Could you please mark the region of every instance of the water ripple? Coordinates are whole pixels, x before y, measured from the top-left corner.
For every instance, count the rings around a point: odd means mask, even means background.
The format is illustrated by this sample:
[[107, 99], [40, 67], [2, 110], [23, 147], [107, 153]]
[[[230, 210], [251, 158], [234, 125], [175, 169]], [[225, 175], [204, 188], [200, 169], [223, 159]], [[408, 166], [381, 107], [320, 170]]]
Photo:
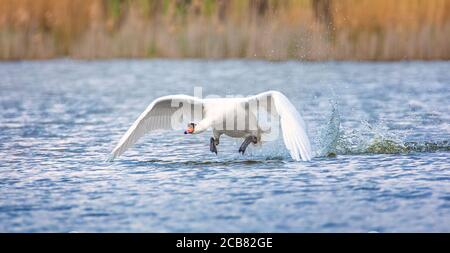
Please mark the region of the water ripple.
[[[302, 232], [306, 231], [349, 232], [397, 232], [450, 232], [449, 101], [450, 64], [446, 62], [372, 63], [322, 63], [243, 61], [171, 61], [161, 60], [139, 61], [130, 60], [100, 61], [81, 61], [58, 60], [48, 61], [0, 63], [0, 82], [0, 232]], [[211, 154], [208, 147], [210, 133], [187, 137], [180, 132], [156, 133], [147, 136], [113, 163], [103, 162], [114, 144], [146, 106], [156, 97], [176, 93], [192, 94], [194, 86], [204, 86], [204, 95], [213, 94], [224, 95], [233, 94], [248, 95], [267, 90], [277, 89], [286, 94], [304, 116], [317, 157], [309, 163], [292, 161], [281, 141], [266, 144], [261, 148], [251, 147], [244, 157], [236, 152], [240, 142], [225, 138], [219, 145], [219, 155]]]

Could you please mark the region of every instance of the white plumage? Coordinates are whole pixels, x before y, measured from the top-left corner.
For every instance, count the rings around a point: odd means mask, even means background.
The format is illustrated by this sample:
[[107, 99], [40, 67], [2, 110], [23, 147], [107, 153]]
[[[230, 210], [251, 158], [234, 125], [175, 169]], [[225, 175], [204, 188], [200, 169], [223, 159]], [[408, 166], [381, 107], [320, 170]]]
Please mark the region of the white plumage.
[[[211, 138], [211, 145], [218, 145], [220, 136], [224, 134], [234, 138], [248, 138], [254, 143], [260, 143], [271, 139], [277, 132], [278, 125], [280, 124], [284, 143], [292, 158], [297, 161], [309, 161], [312, 157], [311, 147], [303, 119], [291, 102], [281, 93], [277, 91], [270, 91], [244, 98], [211, 98], [201, 99], [185, 95], [174, 95], [161, 97], [153, 101], [122, 137], [110, 155], [109, 161], [113, 160], [124, 152], [146, 133], [156, 130], [170, 130], [177, 129], [182, 123], [191, 122], [197, 122], [193, 134], [201, 133], [209, 129], [213, 130], [213, 138]], [[271, 121], [264, 121], [267, 117]]]

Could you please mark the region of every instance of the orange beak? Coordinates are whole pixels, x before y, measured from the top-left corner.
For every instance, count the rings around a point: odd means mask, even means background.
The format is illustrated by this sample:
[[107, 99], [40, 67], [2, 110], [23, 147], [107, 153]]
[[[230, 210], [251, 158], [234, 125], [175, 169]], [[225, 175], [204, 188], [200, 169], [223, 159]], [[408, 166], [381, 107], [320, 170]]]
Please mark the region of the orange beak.
[[192, 127], [188, 127], [186, 131], [183, 133], [188, 134], [188, 133], [191, 134], [194, 132], [194, 128]]

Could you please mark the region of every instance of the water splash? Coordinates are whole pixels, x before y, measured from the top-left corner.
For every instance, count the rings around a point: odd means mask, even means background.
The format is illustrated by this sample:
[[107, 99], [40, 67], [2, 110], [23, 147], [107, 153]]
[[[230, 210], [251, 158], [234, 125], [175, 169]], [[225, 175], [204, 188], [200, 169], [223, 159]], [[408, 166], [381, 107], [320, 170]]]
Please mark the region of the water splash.
[[321, 129], [319, 136], [316, 140], [318, 146], [315, 157], [334, 157], [338, 155], [381, 154], [403, 154], [415, 152], [419, 152], [424, 153], [429, 152], [450, 151], [449, 140], [439, 141], [426, 141], [420, 142], [404, 141], [405, 137], [389, 129], [382, 121], [375, 124], [371, 124], [366, 121], [361, 121], [361, 128], [348, 130], [341, 127], [341, 119], [337, 102], [331, 100], [332, 110], [329, 119], [323, 129]]
[[340, 127], [341, 121], [337, 102], [330, 99], [330, 103], [332, 107], [332, 110], [326, 125], [320, 132], [319, 137], [316, 141], [319, 147], [315, 155], [316, 157], [331, 156], [335, 155], [337, 150], [336, 150], [338, 143], [340, 135]]
[[[336, 100], [330, 100], [331, 110], [325, 125], [319, 132], [318, 137], [312, 138], [315, 148], [314, 157], [334, 157], [338, 155], [384, 154], [404, 154], [416, 152], [422, 153], [444, 151], [450, 151], [449, 141], [427, 141], [419, 142], [405, 141], [405, 136], [399, 134], [388, 128], [383, 122], [371, 123], [362, 119], [359, 129], [346, 129], [341, 126], [341, 118], [338, 104]], [[277, 141], [269, 142], [261, 146], [249, 148], [247, 155], [253, 159], [271, 159], [290, 158], [289, 154], [285, 148], [282, 139]]]

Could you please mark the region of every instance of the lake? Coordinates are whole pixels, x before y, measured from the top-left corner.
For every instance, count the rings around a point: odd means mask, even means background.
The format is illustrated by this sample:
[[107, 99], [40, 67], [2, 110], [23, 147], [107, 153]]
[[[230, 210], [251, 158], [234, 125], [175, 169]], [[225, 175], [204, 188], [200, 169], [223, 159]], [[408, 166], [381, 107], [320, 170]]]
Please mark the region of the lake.
[[[350, 62], [281, 62], [230, 60], [219, 61], [197, 60], [135, 60], [81, 61], [61, 59], [46, 61], [0, 62], [0, 232], [450, 232], [450, 62], [394, 62], [390, 63]], [[105, 162], [108, 154], [128, 128], [153, 99], [163, 95], [182, 94], [193, 95], [194, 87], [201, 87], [203, 95], [246, 96], [269, 90], [279, 90], [287, 96], [303, 116], [307, 125], [315, 156], [311, 162], [295, 162], [290, 158], [281, 141], [271, 142], [261, 148], [251, 147], [244, 156], [236, 152], [241, 141], [222, 137], [217, 156], [209, 151], [210, 132], [185, 136], [182, 131], [160, 132], [147, 135], [114, 162]]]

